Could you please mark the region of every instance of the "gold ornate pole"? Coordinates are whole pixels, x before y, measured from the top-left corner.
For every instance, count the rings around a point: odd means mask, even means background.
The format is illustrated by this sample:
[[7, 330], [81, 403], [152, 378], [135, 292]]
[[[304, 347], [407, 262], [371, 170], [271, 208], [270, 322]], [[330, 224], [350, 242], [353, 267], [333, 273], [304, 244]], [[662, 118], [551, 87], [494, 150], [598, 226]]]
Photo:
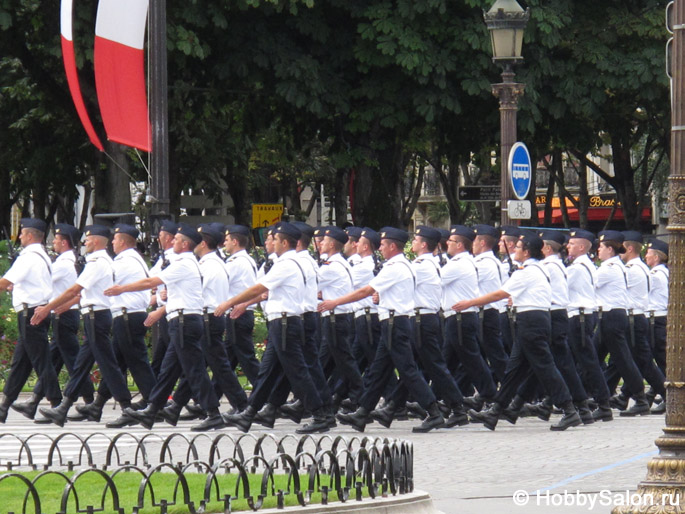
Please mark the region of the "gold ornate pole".
[[501, 225], [510, 225], [511, 221], [507, 208], [507, 201], [513, 198], [511, 181], [509, 174], [508, 163], [510, 151], [517, 139], [517, 121], [518, 101], [524, 92], [525, 84], [513, 82], [515, 75], [510, 65], [506, 65], [502, 74], [502, 83], [492, 85], [492, 94], [499, 99], [500, 109], [500, 131], [501, 185]]
[[661, 436], [654, 442], [659, 449], [659, 455], [650, 460], [646, 479], [638, 485], [638, 494], [644, 501], [638, 504], [613, 508], [613, 513], [685, 513], [685, 311], [685, 73], [685, 0], [675, 0], [673, 12], [672, 87], [671, 167], [669, 179], [669, 267], [670, 271], [667, 331], [666, 404], [666, 425]]

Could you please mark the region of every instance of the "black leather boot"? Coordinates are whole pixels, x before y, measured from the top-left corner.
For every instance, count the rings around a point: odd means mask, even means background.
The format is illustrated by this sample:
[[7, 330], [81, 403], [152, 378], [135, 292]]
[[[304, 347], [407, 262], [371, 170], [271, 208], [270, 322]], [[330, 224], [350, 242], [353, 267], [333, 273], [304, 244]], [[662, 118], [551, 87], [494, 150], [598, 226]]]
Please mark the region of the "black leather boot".
[[610, 406], [621, 411], [625, 410], [627, 408], [629, 401], [629, 397], [620, 392], [619, 394], [612, 396], [609, 400]]
[[383, 427], [388, 428], [390, 427], [394, 418], [394, 414], [396, 409], [396, 404], [391, 400], [386, 402], [382, 408], [371, 411], [369, 415], [374, 420], [379, 422]]
[[159, 409], [150, 403], [144, 410], [135, 410], [131, 407], [124, 408], [122, 413], [133, 419], [133, 420], [149, 430], [153, 427]]
[[252, 406], [250, 404], [244, 411], [238, 414], [223, 414], [222, 417], [225, 425], [235, 427], [244, 433], [248, 432], [257, 413], [256, 409]]
[[654, 403], [651, 409], [650, 408], [650, 413], [653, 414], [658, 415], [665, 414], [666, 410], [666, 403], [665, 399], [662, 399], [662, 401], [658, 403]]
[[572, 401], [569, 401], [562, 406], [563, 415], [558, 423], [550, 426], [550, 430], [555, 431], [563, 431], [570, 427], [578, 426], [582, 424], [581, 418], [574, 406]]
[[445, 419], [444, 426], [446, 428], [451, 428], [457, 426], [463, 426], [469, 423], [468, 417], [465, 409], [463, 405], [457, 405], [452, 407], [450, 415]]
[[181, 411], [183, 406], [178, 404], [172, 400], [165, 408], [160, 411], [163, 418], [166, 422], [172, 426], [176, 426], [180, 416]]
[[324, 406], [312, 412], [313, 418], [311, 422], [295, 430], [297, 434], [302, 434], [321, 433], [328, 432], [330, 429], [327, 417], [327, 410]]
[[199, 419], [206, 419], [207, 415], [200, 405], [189, 403], [185, 406], [187, 413], [179, 416], [179, 419], [185, 421]]
[[259, 424], [268, 428], [273, 428], [275, 423], [276, 418], [278, 413], [278, 410], [273, 404], [267, 403], [259, 410], [254, 418], [253, 422]]
[[472, 396], [463, 398], [463, 403], [465, 408], [479, 412], [482, 410], [485, 403], [485, 399], [478, 393], [477, 393]]
[[35, 415], [37, 411], [38, 405], [42, 398], [42, 397], [32, 393], [31, 399], [29, 401], [22, 403], [15, 403], [11, 405], [12, 409], [20, 413], [24, 416], [29, 419], [34, 419]]
[[600, 401], [598, 403], [597, 409], [594, 410], [592, 414], [595, 421], [600, 421], [600, 420], [605, 422], [613, 420], [613, 414], [609, 399], [608, 400]]
[[369, 411], [363, 407], [359, 407], [355, 412], [346, 414], [342, 413], [337, 414], [337, 420], [342, 424], [350, 426], [354, 429], [360, 432], [364, 432], [365, 427], [368, 422], [370, 418]]
[[426, 410], [424, 410], [418, 402], [406, 402], [406, 406], [409, 417], [414, 417], [418, 419], [425, 419], [428, 414]]
[[620, 412], [620, 416], [628, 417], [632, 417], [640, 415], [646, 415], [650, 414], [650, 410], [649, 403], [644, 392], [633, 395], [634, 403], [629, 409], [624, 410]]
[[413, 433], [424, 433], [444, 426], [444, 418], [438, 406], [437, 402], [433, 402], [427, 409], [427, 417], [425, 418], [420, 426], [411, 428]]
[[554, 407], [552, 402], [549, 397], [545, 397], [542, 401], [536, 404], [536, 415], [540, 420], [545, 421], [549, 421]]
[[594, 423], [594, 418], [588, 404], [588, 400], [583, 400], [575, 404], [576, 409], [582, 421], [582, 423], [586, 425]]
[[469, 417], [476, 422], [483, 423], [485, 427], [491, 430], [495, 430], [500, 414], [501, 416], [502, 408], [499, 403], [495, 402], [489, 409], [478, 412], [472, 409], [468, 411]]
[[516, 395], [512, 400], [507, 408], [503, 409], [501, 413], [500, 417], [505, 420], [512, 424], [516, 423], [519, 416], [520, 411], [524, 404], [524, 400], [520, 395]]
[[63, 398], [62, 402], [56, 407], [52, 408], [39, 408], [40, 413], [47, 418], [53, 423], [59, 425], [57, 426], [63, 427], [65, 422], [67, 418], [67, 414], [70, 408], [73, 404], [72, 400], [68, 398]]
[[103, 409], [107, 399], [98, 393], [92, 403], [83, 406], [79, 405], [76, 406], [76, 411], [82, 416], [86, 417], [79, 420], [79, 416], [72, 416], [68, 418], [71, 421], [79, 421], [85, 419], [89, 421], [99, 422], [101, 419]]
[[282, 416], [298, 424], [300, 423], [304, 414], [305, 409], [303, 403], [299, 399], [291, 403], [282, 405], [280, 409]]
[[202, 422], [197, 425], [191, 426], [191, 431], [198, 432], [213, 430], [219, 429], [225, 427], [225, 423], [217, 407], [208, 411], [206, 419]]
[[6, 396], [3, 396], [3, 400], [0, 404], [0, 423], [5, 423], [7, 418], [8, 413], [11, 403], [7, 398]]

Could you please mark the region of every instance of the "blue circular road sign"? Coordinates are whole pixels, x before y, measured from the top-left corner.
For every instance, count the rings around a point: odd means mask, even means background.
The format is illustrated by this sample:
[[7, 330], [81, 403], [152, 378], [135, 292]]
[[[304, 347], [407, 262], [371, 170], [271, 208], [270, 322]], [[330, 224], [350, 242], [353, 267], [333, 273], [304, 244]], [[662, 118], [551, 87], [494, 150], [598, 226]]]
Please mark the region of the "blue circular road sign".
[[517, 142], [512, 147], [509, 156], [508, 168], [514, 195], [520, 200], [524, 200], [527, 196], [531, 186], [532, 176], [532, 165], [530, 156], [527, 148], [525, 144], [521, 142]]

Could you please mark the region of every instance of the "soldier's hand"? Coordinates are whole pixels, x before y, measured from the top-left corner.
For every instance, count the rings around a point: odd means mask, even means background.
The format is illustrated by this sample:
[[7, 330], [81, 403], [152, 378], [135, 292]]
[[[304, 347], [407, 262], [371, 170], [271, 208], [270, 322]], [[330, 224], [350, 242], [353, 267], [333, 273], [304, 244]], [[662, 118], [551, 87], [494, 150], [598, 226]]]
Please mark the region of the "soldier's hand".
[[337, 305], [334, 300], [326, 300], [318, 304], [317, 311], [322, 312], [330, 311], [334, 310]]
[[57, 315], [60, 315], [69, 310], [70, 306], [71, 305], [64, 304], [63, 305], [56, 308], [55, 308], [53, 312]]
[[123, 293], [122, 288], [122, 286], [118, 285], [114, 285], [105, 290], [104, 293], [107, 296], [118, 296]]
[[156, 323], [161, 319], [165, 312], [163, 308], [161, 308], [154, 311], [150, 312], [144, 322], [144, 326], [149, 327], [153, 326]]
[[374, 292], [372, 296], [372, 302], [377, 305], [378, 304], [379, 304], [380, 297], [378, 292]]
[[230, 303], [228, 301], [224, 302], [223, 302], [216, 307], [214, 312], [214, 316], [219, 317], [223, 316], [231, 307]]
[[452, 306], [452, 309], [458, 312], [460, 312], [472, 306], [469, 301], [465, 300], [463, 300], [458, 302]]
[[246, 305], [245, 303], [234, 306], [230, 313], [230, 318], [232, 319], [236, 319], [243, 315], [244, 314], [247, 308], [247, 304]]
[[164, 288], [159, 291], [159, 295], [162, 301], [167, 301], [168, 296], [168, 292], [166, 288]]
[[34, 309], [34, 313], [30, 321], [31, 325], [37, 325], [41, 323], [50, 313], [50, 309], [45, 305], [43, 306], [39, 306]]

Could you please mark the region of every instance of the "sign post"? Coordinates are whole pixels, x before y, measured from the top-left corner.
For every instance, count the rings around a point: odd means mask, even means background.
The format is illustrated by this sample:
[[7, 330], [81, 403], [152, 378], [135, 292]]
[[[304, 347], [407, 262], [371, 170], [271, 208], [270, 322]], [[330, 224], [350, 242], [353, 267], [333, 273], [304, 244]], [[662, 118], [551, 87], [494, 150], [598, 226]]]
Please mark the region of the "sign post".
[[279, 204], [252, 204], [252, 228], [265, 228], [281, 221], [283, 213], [283, 205]]
[[507, 202], [507, 206], [508, 214], [511, 219], [525, 219], [530, 217], [531, 213], [531, 205], [527, 198], [532, 182], [532, 164], [529, 152], [525, 144], [521, 142], [518, 142], [513, 145], [509, 154], [509, 159], [508, 166], [513, 193], [518, 201], [511, 200]]

